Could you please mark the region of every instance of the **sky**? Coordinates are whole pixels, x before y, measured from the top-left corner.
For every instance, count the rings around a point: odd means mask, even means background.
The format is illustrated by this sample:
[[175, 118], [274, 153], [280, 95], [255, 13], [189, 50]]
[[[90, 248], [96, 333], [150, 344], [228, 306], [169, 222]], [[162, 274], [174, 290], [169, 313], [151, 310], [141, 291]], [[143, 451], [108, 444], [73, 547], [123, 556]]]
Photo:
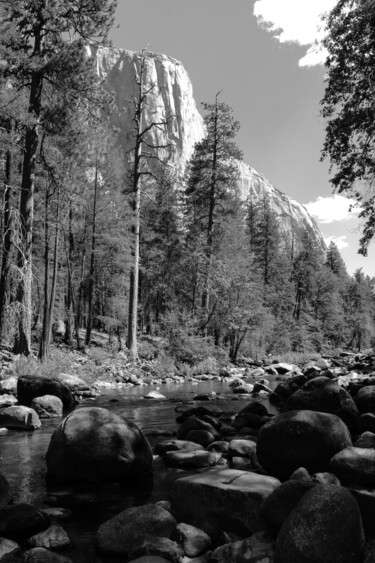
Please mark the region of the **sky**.
[[234, 116], [242, 125], [236, 140], [244, 155], [244, 161], [266, 176], [275, 187], [303, 204], [315, 218], [327, 242], [334, 240], [338, 246], [350, 274], [361, 267], [366, 275], [375, 276], [375, 252], [372, 245], [366, 258], [357, 253], [360, 235], [359, 209], [349, 211], [351, 202], [332, 191], [328, 161], [320, 162], [326, 124], [320, 114], [320, 103], [324, 90], [324, 53], [317, 42], [325, 34], [320, 15], [332, 8], [336, 0], [118, 0], [116, 27], [111, 36], [114, 46], [135, 51], [147, 47], [153, 51], [166, 54], [182, 62], [187, 70], [193, 85], [194, 94], [199, 110], [201, 101], [212, 102], [217, 91], [222, 90], [221, 99], [233, 108]]

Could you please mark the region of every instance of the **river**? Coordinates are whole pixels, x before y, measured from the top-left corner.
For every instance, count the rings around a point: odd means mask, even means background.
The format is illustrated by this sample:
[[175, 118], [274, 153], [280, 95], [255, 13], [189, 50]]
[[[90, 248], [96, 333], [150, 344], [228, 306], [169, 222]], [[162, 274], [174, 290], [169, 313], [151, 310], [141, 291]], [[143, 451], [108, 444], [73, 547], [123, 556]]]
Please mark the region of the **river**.
[[[14, 493], [14, 502], [26, 502], [38, 507], [55, 506], [72, 508], [72, 516], [60, 523], [67, 532], [74, 545], [66, 554], [75, 563], [116, 563], [124, 560], [99, 556], [94, 550], [94, 536], [99, 525], [117, 512], [131, 506], [167, 499], [169, 486], [175, 478], [187, 473], [185, 471], [168, 469], [160, 462], [155, 465], [153, 481], [144, 482], [137, 487], [133, 485], [126, 487], [114, 484], [99, 487], [95, 490], [82, 487], [76, 488], [65, 486], [60, 488], [47, 484], [46, 479], [45, 454], [48, 448], [51, 435], [60, 422], [60, 419], [43, 419], [41, 429], [34, 432], [20, 432], [11, 430], [5, 435], [0, 435], [0, 471], [8, 480]], [[85, 401], [76, 407], [95, 406], [106, 408], [137, 424], [144, 432], [152, 445], [166, 437], [172, 436], [176, 429], [176, 407], [182, 409], [197, 405], [202, 405], [214, 411], [236, 413], [250, 401], [248, 397], [244, 398], [234, 394], [228, 384], [220, 381], [209, 381], [197, 384], [193, 383], [162, 385], [159, 390], [168, 399], [163, 401], [146, 400], [142, 397], [151, 390], [155, 390], [154, 386], [133, 387], [129, 389], [104, 391], [96, 399]], [[196, 394], [216, 394], [212, 400], [201, 402], [191, 402]], [[264, 399], [265, 405], [269, 408], [268, 400]]]

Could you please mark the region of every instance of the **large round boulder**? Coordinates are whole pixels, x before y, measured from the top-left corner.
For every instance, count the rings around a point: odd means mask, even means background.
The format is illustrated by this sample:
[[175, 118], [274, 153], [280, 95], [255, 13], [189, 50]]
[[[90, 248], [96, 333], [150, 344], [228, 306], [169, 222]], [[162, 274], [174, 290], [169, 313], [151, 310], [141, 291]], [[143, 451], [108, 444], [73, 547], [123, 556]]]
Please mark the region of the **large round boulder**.
[[74, 411], [62, 421], [52, 436], [46, 456], [47, 469], [49, 475], [65, 482], [99, 482], [139, 477], [152, 471], [152, 450], [147, 440], [140, 429], [134, 424], [106, 409], [95, 407], [86, 407]]
[[313, 473], [326, 470], [330, 460], [335, 454], [347, 447], [352, 445], [349, 430], [340, 418], [334, 415], [307, 410], [300, 410], [280, 414], [276, 416], [260, 429], [257, 444], [257, 455], [260, 465], [271, 474], [286, 480], [298, 467], [305, 467], [309, 472]]
[[17, 385], [17, 389], [18, 401], [20, 405], [30, 406], [33, 399], [37, 397], [48, 395], [53, 395], [60, 398], [65, 408], [69, 408], [74, 405], [75, 401], [70, 389], [67, 384], [52, 378], [36, 375], [24, 375], [19, 377]]
[[304, 384], [301, 388], [292, 394], [287, 400], [283, 410], [288, 411], [301, 409], [305, 409], [334, 414], [340, 417], [346, 424], [350, 428], [355, 428], [359, 414], [356, 406], [352, 398], [348, 392], [329, 378], [321, 376], [313, 379]]
[[276, 541], [275, 558], [275, 563], [362, 563], [364, 548], [364, 536], [361, 517], [358, 505], [352, 495], [344, 488], [333, 485], [317, 485], [305, 494], [290, 515], [282, 527]]
[[370, 386], [365, 386], [360, 389], [355, 397], [355, 401], [359, 411], [362, 413], [372, 412], [375, 413], [375, 385], [368, 385]]

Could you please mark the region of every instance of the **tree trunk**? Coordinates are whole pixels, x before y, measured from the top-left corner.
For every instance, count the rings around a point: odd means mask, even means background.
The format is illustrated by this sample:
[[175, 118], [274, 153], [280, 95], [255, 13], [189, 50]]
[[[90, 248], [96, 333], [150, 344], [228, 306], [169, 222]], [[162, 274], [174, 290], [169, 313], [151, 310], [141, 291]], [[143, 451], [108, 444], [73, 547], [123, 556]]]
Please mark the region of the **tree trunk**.
[[72, 208], [72, 204], [70, 200], [69, 219], [69, 224], [68, 247], [68, 286], [67, 291], [66, 312], [65, 327], [66, 325], [65, 341], [68, 345], [72, 345], [72, 335], [73, 313], [73, 287], [71, 271], [71, 265], [73, 260], [74, 244], [72, 228], [73, 218]]
[[95, 262], [96, 240], [96, 212], [97, 202], [98, 180], [98, 162], [96, 159], [95, 170], [94, 192], [93, 213], [93, 222], [92, 229], [91, 250], [90, 265], [89, 278], [88, 307], [88, 315], [86, 331], [85, 344], [89, 345], [90, 343], [93, 319], [94, 292], [95, 286], [94, 280], [95, 274]]
[[[16, 298], [19, 308], [18, 332], [14, 346], [14, 353], [27, 355], [31, 354], [31, 314], [32, 268], [32, 244], [34, 208], [35, 168], [39, 139], [39, 124], [41, 109], [43, 77], [39, 71], [33, 71], [31, 79], [29, 102], [29, 114], [33, 124], [28, 126], [26, 130], [22, 174], [20, 204], [20, 223], [21, 227], [20, 238], [20, 245], [18, 256], [19, 279]], [[38, 57], [41, 51], [43, 38], [41, 26], [36, 33], [33, 54]]]
[[48, 297], [49, 275], [49, 247], [48, 214], [48, 208], [49, 200], [48, 189], [47, 187], [46, 202], [46, 213], [45, 218], [46, 222], [45, 229], [45, 284], [44, 311], [42, 337], [40, 343], [39, 357], [43, 362], [48, 356], [49, 346], [50, 342], [53, 316], [56, 290], [58, 265], [59, 239], [59, 232], [60, 192], [58, 187], [57, 200], [57, 206], [55, 230], [55, 239], [53, 265], [52, 281], [50, 294]]
[[5, 184], [4, 201], [3, 245], [2, 261], [0, 277], [0, 342], [4, 342], [7, 336], [6, 317], [6, 308], [9, 300], [10, 280], [10, 272], [12, 253], [14, 242], [14, 221], [13, 198], [13, 168], [15, 127], [13, 119], [10, 124], [10, 144], [6, 154]]

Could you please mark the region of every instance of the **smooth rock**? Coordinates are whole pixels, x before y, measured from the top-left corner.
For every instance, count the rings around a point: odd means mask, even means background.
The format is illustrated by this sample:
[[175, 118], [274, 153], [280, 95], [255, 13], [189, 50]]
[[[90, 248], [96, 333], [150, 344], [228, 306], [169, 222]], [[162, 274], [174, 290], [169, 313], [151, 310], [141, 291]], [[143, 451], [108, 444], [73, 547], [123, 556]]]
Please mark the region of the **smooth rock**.
[[163, 537], [170, 538], [176, 527], [176, 521], [170, 513], [162, 508], [150, 504], [142, 506], [130, 508], [114, 516], [100, 526], [96, 535], [96, 544], [99, 549], [104, 552], [125, 555], [131, 553], [136, 547], [141, 545], [148, 534]]
[[53, 525], [45, 530], [35, 535], [31, 536], [28, 540], [29, 544], [35, 547], [41, 547], [52, 550], [65, 548], [70, 546], [71, 542], [65, 530], [59, 526]]
[[215, 439], [214, 435], [206, 430], [192, 430], [187, 434], [186, 439], [188, 441], [194, 442], [198, 444], [199, 444], [205, 448], [215, 441]]
[[345, 488], [332, 485], [317, 485], [305, 494], [302, 499], [291, 513], [278, 534], [275, 551], [275, 563], [362, 563], [364, 547], [364, 536], [361, 517], [358, 505], [352, 495]]
[[233, 531], [247, 536], [255, 531], [258, 519], [259, 508], [261, 504], [281, 483], [275, 478], [239, 470], [227, 469], [213, 469], [202, 473], [178, 479], [173, 484], [171, 490], [171, 502], [173, 511], [180, 521], [188, 523], [204, 531], [212, 537], [217, 537], [221, 530]]
[[145, 394], [144, 399], [157, 400], [166, 400], [167, 398], [162, 394], [157, 391], [150, 391], [146, 396]]
[[254, 441], [242, 439], [237, 439], [229, 441], [228, 457], [250, 457], [256, 448], [256, 444]]
[[225, 544], [215, 549], [211, 554], [209, 559], [210, 563], [273, 563], [274, 551], [274, 540], [269, 536], [263, 532], [257, 532], [248, 538], [231, 543]]
[[189, 524], [183, 523], [179, 523], [176, 527], [173, 537], [181, 546], [186, 556], [193, 558], [201, 555], [210, 549], [211, 545], [211, 540], [210, 536], [198, 528]]
[[167, 452], [163, 458], [163, 459], [167, 466], [182, 468], [200, 468], [212, 466], [217, 464], [221, 457], [221, 454], [214, 452], [196, 450], [194, 451], [173, 451]]
[[263, 426], [259, 432], [257, 444], [257, 457], [262, 467], [272, 475], [286, 479], [299, 467], [304, 467], [311, 473], [326, 470], [330, 460], [336, 453], [351, 445], [351, 437], [347, 427], [340, 418], [335, 415], [305, 410], [284, 413], [276, 416]]
[[31, 407], [35, 410], [40, 418], [48, 418], [61, 417], [63, 414], [63, 404], [61, 400], [56, 396], [50, 395], [46, 395], [41, 397], [37, 397], [31, 401]]
[[7, 408], [0, 413], [0, 427], [4, 427], [10, 429], [33, 431], [41, 427], [41, 423], [39, 418], [36, 412], [32, 409], [28, 407], [22, 406], [13, 406]]
[[292, 511], [305, 494], [312, 488], [316, 486], [311, 479], [309, 480], [289, 480], [281, 484], [263, 503], [260, 508], [260, 513], [269, 526], [276, 532], [278, 532]]
[[365, 431], [359, 436], [353, 445], [355, 446], [353, 447], [364, 448], [375, 448], [375, 433], [369, 431]]
[[204, 450], [203, 446], [194, 442], [186, 441], [187, 440], [167, 439], [169, 440], [164, 440], [156, 444], [154, 450], [156, 455], [164, 456], [167, 452], [172, 451], [191, 451]]
[[129, 556], [132, 558], [146, 555], [156, 557], [163, 557], [173, 563], [180, 563], [183, 556], [183, 551], [180, 545], [179, 545], [174, 541], [168, 538], [164, 537], [153, 536], [148, 534], [140, 545], [135, 545], [131, 551]]
[[0, 561], [2, 561], [3, 557], [8, 554], [20, 548], [20, 546], [15, 542], [6, 538], [4, 538], [0, 537]]
[[47, 470], [50, 475], [64, 482], [72, 482], [77, 481], [88, 482], [113, 481], [139, 477], [152, 471], [152, 451], [148, 442], [139, 428], [134, 424], [106, 409], [95, 407], [87, 407], [76, 410], [63, 420], [53, 434], [46, 455]]
[[17, 403], [17, 399], [13, 395], [9, 393], [10, 394], [6, 394], [0, 395], [0, 408], [4, 408], [15, 405]]
[[204, 430], [210, 432], [213, 436], [215, 440], [220, 440], [221, 436], [217, 429], [213, 425], [198, 418], [194, 414], [185, 419], [180, 426], [177, 431], [177, 439], [181, 440], [185, 440], [190, 432], [194, 430]]
[[352, 447], [348, 447], [332, 457], [330, 464], [330, 469], [340, 480], [343, 484], [354, 484], [371, 487], [375, 486], [375, 449]]
[[346, 390], [338, 385], [329, 378], [321, 376], [313, 379], [304, 384], [301, 388], [291, 395], [286, 401], [283, 408], [284, 411], [302, 410], [306, 409], [321, 412], [333, 414], [340, 417], [349, 428], [355, 429], [359, 415], [357, 407], [352, 398]]
[[207, 451], [211, 451], [223, 454], [227, 454], [229, 446], [229, 443], [226, 441], [216, 441], [212, 443], [207, 447]]
[[370, 386], [365, 386], [360, 389], [357, 394], [355, 398], [355, 402], [360, 412], [363, 413], [371, 412], [375, 413], [375, 385], [368, 385]]

